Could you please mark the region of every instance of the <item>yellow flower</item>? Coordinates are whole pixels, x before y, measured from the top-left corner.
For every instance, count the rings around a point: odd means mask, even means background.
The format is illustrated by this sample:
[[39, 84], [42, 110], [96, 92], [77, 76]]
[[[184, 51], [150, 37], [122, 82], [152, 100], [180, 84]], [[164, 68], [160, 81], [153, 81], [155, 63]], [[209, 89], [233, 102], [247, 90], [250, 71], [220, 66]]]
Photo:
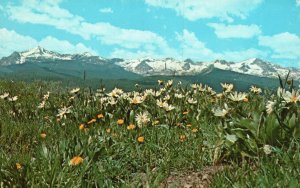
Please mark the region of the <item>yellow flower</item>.
[[85, 125], [84, 124], [80, 124], [79, 128], [80, 130], [84, 130], [85, 129]]
[[101, 113], [102, 114], [98, 114], [97, 117], [99, 119], [105, 118], [103, 117], [105, 116]]
[[124, 124], [124, 120], [122, 119], [118, 119], [117, 122], [118, 125], [123, 125]]
[[160, 123], [159, 120], [156, 120], [152, 122], [152, 125], [158, 125]]
[[82, 163], [83, 162], [83, 158], [79, 156], [76, 156], [74, 157], [70, 160], [69, 165], [74, 166], [76, 166]]
[[107, 128], [106, 131], [108, 133], [112, 132], [111, 131], [111, 128]]
[[40, 134], [41, 138], [44, 139], [46, 138], [46, 132], [45, 134], [44, 132]]
[[21, 170], [22, 169], [22, 165], [20, 163], [16, 163], [16, 168], [17, 170]]
[[186, 115], [188, 114], [188, 111], [185, 111], [181, 114]]
[[186, 136], [184, 135], [180, 135], [180, 138], [179, 138], [181, 142], [184, 142], [186, 140]]
[[188, 124], [185, 126], [190, 127], [192, 126], [192, 124]]
[[92, 119], [86, 124], [91, 124], [96, 122], [96, 119]]
[[139, 136], [137, 140], [139, 141], [137, 142], [143, 143], [144, 141], [144, 136]]
[[133, 124], [131, 124], [128, 126], [127, 127], [128, 130], [132, 130], [135, 129], [136, 126]]
[[198, 131], [198, 129], [197, 128], [193, 128], [192, 131], [193, 133], [197, 133]]

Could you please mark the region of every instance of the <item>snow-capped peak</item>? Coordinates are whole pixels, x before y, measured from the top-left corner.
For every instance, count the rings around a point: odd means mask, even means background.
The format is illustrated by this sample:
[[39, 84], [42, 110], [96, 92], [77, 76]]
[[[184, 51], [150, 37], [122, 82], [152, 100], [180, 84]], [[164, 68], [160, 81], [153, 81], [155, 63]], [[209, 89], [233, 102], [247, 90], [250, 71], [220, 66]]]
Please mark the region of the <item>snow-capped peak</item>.
[[89, 52], [84, 52], [80, 55], [87, 57], [89, 57], [94, 56]]
[[22, 52], [20, 53], [23, 57], [32, 56], [39, 56], [47, 53], [49, 51], [47, 51], [43, 48], [39, 46], [36, 47], [31, 49], [27, 51]]

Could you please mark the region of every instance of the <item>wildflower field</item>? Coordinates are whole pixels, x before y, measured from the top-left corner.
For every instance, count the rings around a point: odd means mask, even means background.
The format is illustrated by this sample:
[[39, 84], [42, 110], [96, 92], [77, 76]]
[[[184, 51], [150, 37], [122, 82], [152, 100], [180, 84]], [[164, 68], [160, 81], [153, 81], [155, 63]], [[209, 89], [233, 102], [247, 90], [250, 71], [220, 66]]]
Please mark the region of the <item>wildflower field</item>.
[[234, 85], [227, 83], [220, 84], [223, 92], [216, 92], [207, 85], [198, 84], [186, 85], [171, 80], [159, 81], [154, 89], [143, 89], [137, 84], [134, 91], [126, 92], [117, 88], [107, 91], [102, 86], [97, 90], [86, 88], [68, 88], [52, 83], [32, 83], [0, 81], [0, 187], [196, 187], [296, 187], [300, 185], [300, 90], [288, 81], [281, 80], [277, 91], [268, 91], [252, 86], [247, 93], [236, 91]]

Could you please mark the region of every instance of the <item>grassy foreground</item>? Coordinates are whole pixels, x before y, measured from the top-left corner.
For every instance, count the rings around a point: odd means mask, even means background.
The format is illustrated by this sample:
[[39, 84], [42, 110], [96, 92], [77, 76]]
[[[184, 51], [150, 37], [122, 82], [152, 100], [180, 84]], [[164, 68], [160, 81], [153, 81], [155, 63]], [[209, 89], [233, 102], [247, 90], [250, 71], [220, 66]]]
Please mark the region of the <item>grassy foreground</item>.
[[131, 92], [123, 92], [120, 88], [110, 91], [100, 88], [96, 91], [82, 88], [68, 89], [54, 83], [31, 83], [1, 81], [0, 89], [0, 187], [163, 187], [296, 187], [300, 185], [300, 94], [287, 83], [281, 85], [276, 94], [253, 87], [246, 93], [234, 91], [234, 86], [230, 84], [222, 84], [223, 92], [217, 93], [207, 86], [196, 84], [186, 87], [171, 81], [160, 82], [156, 90], [152, 89], [144, 90], [138, 86]]

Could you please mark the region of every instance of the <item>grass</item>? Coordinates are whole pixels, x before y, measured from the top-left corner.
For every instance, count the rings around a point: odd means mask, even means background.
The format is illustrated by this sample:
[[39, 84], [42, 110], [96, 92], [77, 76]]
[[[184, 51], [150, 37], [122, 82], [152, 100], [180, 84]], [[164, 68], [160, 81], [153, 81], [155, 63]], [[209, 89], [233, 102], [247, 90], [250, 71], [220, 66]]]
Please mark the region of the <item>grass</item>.
[[[107, 91], [94, 91], [88, 88], [83, 88], [70, 94], [70, 89], [55, 82], [34, 82], [30, 83], [5, 81], [0, 81], [0, 94], [9, 93], [8, 97], [0, 99], [0, 168], [0, 187], [158, 187], [192, 185], [218, 187], [297, 187], [300, 183], [300, 144], [297, 136], [298, 128], [293, 124], [299, 123], [299, 100], [294, 103], [282, 102], [282, 96], [277, 97], [268, 93], [260, 94], [249, 92], [240, 100], [236, 101], [230, 97], [233, 91], [221, 92], [219, 96], [207, 87], [196, 85], [192, 88], [169, 82], [157, 87], [160, 94], [135, 86], [135, 92], [124, 93], [119, 90]], [[277, 101], [278, 106], [274, 107], [274, 112], [266, 114], [266, 105], [268, 100]], [[224, 103], [230, 108], [225, 114], [217, 115], [218, 109], [225, 111]], [[278, 139], [271, 139], [275, 129], [279, 131]], [[64, 107], [70, 107], [70, 113], [58, 111]], [[146, 117], [141, 120], [136, 116], [147, 111]], [[266, 153], [263, 149], [266, 145], [271, 147], [271, 153]], [[267, 122], [274, 122], [280, 126], [288, 126], [288, 128], [272, 126]], [[168, 101], [161, 107], [157, 104], [157, 100]], [[224, 166], [223, 170], [212, 170], [219, 166]], [[42, 101], [46, 102], [44, 107], [38, 108]], [[18, 100], [12, 101], [12, 96], [18, 96]], [[134, 129], [129, 129], [129, 124], [134, 124]], [[272, 119], [278, 114], [278, 122]], [[79, 164], [74, 164], [74, 156]], [[44, 96], [50, 91], [49, 98]], [[190, 174], [199, 173], [197, 177]], [[283, 94], [288, 96], [288, 90]], [[134, 102], [135, 96], [138, 102]], [[285, 110], [288, 105], [289, 111]], [[179, 97], [174, 94], [183, 95]], [[138, 138], [143, 136], [144, 140]], [[279, 116], [284, 113], [284, 117]]]

